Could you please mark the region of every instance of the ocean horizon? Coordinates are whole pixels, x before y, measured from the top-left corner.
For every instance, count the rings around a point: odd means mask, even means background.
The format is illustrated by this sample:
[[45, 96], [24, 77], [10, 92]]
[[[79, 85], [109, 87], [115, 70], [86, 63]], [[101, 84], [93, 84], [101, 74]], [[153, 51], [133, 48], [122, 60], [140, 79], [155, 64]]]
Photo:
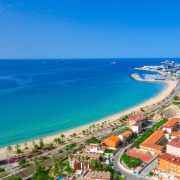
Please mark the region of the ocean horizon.
[[[105, 59], [99, 59], [44, 59], [30, 60], [23, 59], [9, 60], [0, 60], [0, 133], [0, 147], [25, 142], [81, 126], [88, 124], [128, 109], [153, 97], [163, 90], [166, 85], [162, 83], [155, 83], [139, 82], [134, 80], [129, 76], [133, 73], [138, 72], [133, 68], [148, 65], [157, 65], [166, 58], [137, 58]], [[178, 62], [179, 59], [172, 59]], [[148, 73], [142, 71], [141, 73]]]

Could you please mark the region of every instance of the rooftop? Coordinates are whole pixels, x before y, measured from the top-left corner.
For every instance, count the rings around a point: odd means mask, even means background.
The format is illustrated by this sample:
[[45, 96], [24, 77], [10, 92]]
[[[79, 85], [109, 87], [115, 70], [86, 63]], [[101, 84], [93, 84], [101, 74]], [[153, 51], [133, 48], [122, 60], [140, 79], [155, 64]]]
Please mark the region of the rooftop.
[[132, 134], [132, 132], [128, 130], [129, 131], [125, 131], [123, 134], [123, 136], [128, 137], [130, 137]]
[[117, 136], [110, 136], [110, 137], [104, 140], [104, 144], [107, 146], [112, 147], [116, 147], [117, 145], [120, 141], [119, 137]]
[[133, 115], [131, 116], [127, 119], [134, 121], [142, 121], [146, 119], [146, 116], [142, 115]]
[[130, 156], [139, 158], [144, 162], [150, 162], [153, 158], [154, 157], [149, 154], [144, 153], [134, 150], [131, 149], [127, 151], [126, 154]]
[[180, 157], [175, 156], [167, 153], [162, 154], [164, 155], [159, 156], [159, 159], [164, 160], [177, 165], [180, 166]]
[[173, 146], [179, 148], [180, 148], [180, 138], [178, 137], [179, 138], [175, 138], [168, 143], [168, 145]]
[[109, 137], [104, 141], [108, 141], [106, 140], [110, 141], [119, 142], [121, 140], [117, 137], [119, 136], [111, 136]]
[[178, 137], [179, 136], [180, 138], [180, 132], [176, 131], [173, 131], [171, 134], [171, 136], [177, 136]]
[[148, 147], [153, 149], [162, 150], [164, 147], [160, 145], [157, 144], [160, 139], [164, 137], [164, 131], [162, 130], [156, 130], [155, 132], [144, 141], [139, 145], [142, 146]]
[[88, 172], [85, 176], [93, 178], [109, 178], [109, 180], [111, 175], [110, 172], [100, 171], [91, 171], [93, 172]]
[[165, 128], [170, 128], [174, 126], [177, 122], [180, 122], [180, 118], [171, 118], [162, 126]]
[[110, 179], [111, 175], [110, 172], [100, 171], [91, 171], [87, 172], [83, 173], [85, 174], [78, 176], [80, 177], [74, 178], [77, 180], [86, 180], [90, 178], [91, 179]]
[[98, 148], [101, 150], [105, 150], [105, 146], [101, 144], [97, 143], [89, 143], [91, 144], [87, 145], [87, 148], [93, 148], [91, 147]]
[[83, 152], [81, 153], [77, 153], [75, 154], [71, 157], [70, 158], [71, 160], [75, 160], [79, 158], [77, 157], [83, 157], [87, 159], [99, 159], [100, 158], [100, 154], [89, 152]]

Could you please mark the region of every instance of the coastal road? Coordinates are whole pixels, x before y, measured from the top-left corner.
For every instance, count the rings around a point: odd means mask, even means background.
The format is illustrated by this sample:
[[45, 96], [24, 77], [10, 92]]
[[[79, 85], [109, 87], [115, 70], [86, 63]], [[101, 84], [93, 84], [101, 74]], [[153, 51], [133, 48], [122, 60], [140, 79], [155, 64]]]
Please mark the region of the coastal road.
[[[18, 176], [22, 178], [22, 179], [26, 179], [30, 177], [32, 177], [32, 176], [35, 172], [35, 166], [33, 165], [30, 166], [24, 169], [17, 170], [16, 172], [12, 172], [7, 176], [2, 178], [2, 180], [6, 180], [10, 178], [11, 177]], [[60, 152], [58, 151], [60, 150], [64, 150], [67, 144], [70, 144], [69, 143], [62, 145], [59, 147], [55, 149], [53, 149], [53, 150], [43, 154], [44, 155], [40, 155], [36, 156], [36, 158], [39, 157], [43, 156], [47, 156], [54, 155], [55, 160], [56, 158], [60, 158], [60, 155], [56, 153]], [[111, 131], [110, 129], [106, 129], [106, 130], [99, 132], [95, 133], [94, 136], [98, 137], [102, 137], [110, 133]], [[88, 135], [90, 136], [85, 136], [87, 137], [80, 138], [73, 142], [80, 143], [84, 142], [88, 139], [93, 135]], [[52, 159], [50, 158], [46, 160], [40, 165], [44, 166], [44, 167], [52, 164]], [[31, 161], [32, 163], [34, 162], [32, 161]]]
[[123, 153], [124, 153], [125, 149], [127, 149], [131, 146], [129, 145], [126, 147], [122, 148], [117, 152], [113, 158], [114, 158], [113, 164], [115, 168], [115, 170], [121, 172], [121, 174], [125, 176], [127, 180], [143, 180], [146, 178], [139, 175], [137, 176], [132, 174], [123, 168], [122, 167], [120, 164], [120, 158]]
[[147, 175], [148, 173], [153, 171], [157, 166], [157, 159], [155, 160], [149, 164], [146, 168], [141, 171], [140, 175], [143, 176]]
[[[128, 180], [143, 180], [146, 178], [142, 176], [148, 173], [147, 172], [151, 171], [151, 169], [153, 169], [155, 165], [155, 162], [146, 167], [140, 174], [139, 176], [136, 176], [123, 169], [120, 165], [120, 158], [125, 149], [129, 147], [129, 144], [128, 147], [122, 148], [118, 151], [114, 157], [114, 161], [113, 163], [116, 169], [122, 173]], [[27, 177], [31, 176], [34, 172], [35, 171], [34, 167], [29, 167], [29, 168], [22, 170], [18, 171], [20, 172], [13, 173], [10, 175], [9, 176], [15, 175], [19, 175], [19, 176], [24, 178]], [[173, 91], [169, 97], [164, 100], [160, 106], [161, 107], [162, 105], [169, 104], [172, 102], [172, 97], [177, 94], [180, 90], [180, 85], [178, 82], [177, 88]], [[112, 132], [111, 128], [108, 128], [104, 130], [99, 132], [94, 133], [93, 136], [97, 137], [102, 137], [106, 135], [107, 135]], [[52, 154], [56, 155], [58, 151], [64, 149], [66, 145], [70, 143], [69, 141], [69, 143], [62, 145], [60, 145], [62, 146], [55, 149], [50, 152], [46, 153], [43, 154], [45, 155]], [[88, 138], [92, 137], [92, 135], [91, 135], [81, 138], [75, 140], [74, 142], [78, 143], [85, 142]], [[145, 113], [152, 112], [150, 111], [149, 111]], [[7, 176], [6, 178], [3, 179], [7, 179]], [[158, 109], [157, 107], [156, 110]]]

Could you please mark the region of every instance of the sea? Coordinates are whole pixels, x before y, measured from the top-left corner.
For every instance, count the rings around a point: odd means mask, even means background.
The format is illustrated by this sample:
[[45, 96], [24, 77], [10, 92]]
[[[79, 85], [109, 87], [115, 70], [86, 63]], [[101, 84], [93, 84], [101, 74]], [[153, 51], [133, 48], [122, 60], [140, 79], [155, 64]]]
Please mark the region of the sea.
[[[91, 123], [114, 114], [128, 109], [156, 95], [166, 86], [162, 83], [157, 83], [137, 82], [130, 77], [131, 74], [137, 72], [134, 68], [146, 65], [157, 65], [165, 59], [156, 59], [134, 58], [130, 59], [116, 58], [110, 59], [24, 59], [12, 59], [0, 60], [0, 147], [23, 142], [53, 134]], [[143, 74], [148, 72], [139, 72]]]

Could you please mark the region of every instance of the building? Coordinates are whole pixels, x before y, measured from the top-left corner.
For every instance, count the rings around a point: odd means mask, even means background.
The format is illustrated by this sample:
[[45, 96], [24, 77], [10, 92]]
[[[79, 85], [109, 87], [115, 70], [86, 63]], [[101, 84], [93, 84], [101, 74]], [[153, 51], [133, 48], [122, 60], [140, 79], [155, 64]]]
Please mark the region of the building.
[[173, 131], [170, 135], [171, 136], [171, 140], [172, 139], [179, 137], [180, 139], [180, 132]]
[[166, 152], [169, 154], [174, 155], [180, 157], [180, 138], [179, 137], [172, 140], [167, 144], [166, 148]]
[[132, 134], [132, 132], [128, 130], [129, 131], [126, 131], [122, 134], [118, 135], [119, 139], [124, 142], [129, 140], [131, 138]]
[[179, 176], [180, 174], [180, 157], [175, 156], [167, 153], [166, 153], [162, 155], [158, 158], [158, 169], [162, 171], [166, 171], [168, 173], [173, 174]]
[[117, 148], [120, 142], [120, 140], [118, 136], [110, 136], [109, 138], [105, 139], [103, 143], [104, 143], [104, 145], [110, 148]]
[[130, 130], [126, 131], [123, 133], [123, 134], [125, 141], [128, 141], [132, 136], [132, 131], [128, 131]]
[[149, 153], [154, 156], [155, 155], [157, 155], [161, 153], [162, 152], [164, 148], [163, 144], [166, 139], [165, 140], [165, 136], [163, 130], [157, 130], [144, 141], [140, 144], [140, 149], [142, 152]]
[[133, 115], [128, 118], [128, 123], [129, 127], [131, 127], [136, 124], [140, 124], [139, 123], [143, 126], [144, 122], [145, 124], [147, 120], [146, 116], [142, 115]]
[[134, 133], [140, 133], [142, 129], [142, 124], [141, 123], [138, 123], [134, 124], [131, 128]]
[[74, 154], [74, 155], [69, 157], [69, 163], [71, 168], [75, 171], [78, 171], [75, 173], [79, 174], [83, 173], [82, 172], [90, 169], [90, 164], [91, 160], [99, 160], [100, 158], [100, 154], [94, 153], [82, 153], [80, 154]]
[[126, 151], [126, 154], [133, 157], [140, 158], [143, 162], [148, 163], [154, 158], [153, 156], [147, 153], [144, 153], [140, 151], [132, 149], [130, 149]]
[[89, 172], [86, 174], [85, 175], [83, 180], [110, 180], [111, 179], [111, 175], [110, 172], [98, 171], [91, 171], [93, 172]]
[[132, 131], [128, 130], [124, 132], [123, 135], [124, 137], [128, 138], [132, 136]]
[[170, 134], [171, 133], [174, 131], [178, 131], [179, 128], [180, 118], [177, 118], [173, 117], [175, 118], [170, 118], [163, 126], [163, 130]]
[[105, 152], [105, 146], [102, 145], [98, 143], [89, 143], [91, 144], [87, 145], [86, 150], [86, 152], [96, 153], [100, 153], [101, 154]]
[[100, 171], [85, 171], [87, 172], [83, 172], [83, 174], [77, 177], [74, 177], [73, 180], [111, 180], [111, 176], [110, 172]]

